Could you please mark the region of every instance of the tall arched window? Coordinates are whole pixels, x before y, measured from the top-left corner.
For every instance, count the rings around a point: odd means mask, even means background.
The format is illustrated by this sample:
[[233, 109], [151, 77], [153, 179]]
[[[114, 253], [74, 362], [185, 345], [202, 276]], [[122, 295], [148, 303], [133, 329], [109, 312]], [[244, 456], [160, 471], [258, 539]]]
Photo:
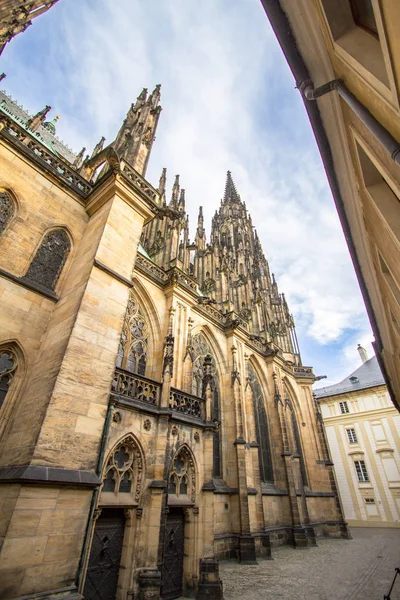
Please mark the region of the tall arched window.
[[37, 251], [26, 274], [26, 278], [47, 288], [54, 290], [55, 287], [70, 250], [70, 240], [68, 235], [64, 229], [58, 228], [50, 231], [45, 235], [40, 246]]
[[0, 352], [0, 409], [3, 404], [9, 389], [11, 383], [17, 368], [17, 359], [15, 354], [11, 348], [3, 348]]
[[257, 442], [259, 447], [259, 453], [260, 475], [261, 481], [272, 483], [274, 481], [272, 460], [269, 435], [269, 431], [263, 392], [255, 371], [251, 363], [248, 363], [248, 374], [250, 381], [253, 399], [254, 412]]
[[142, 313], [137, 299], [132, 289], [131, 290], [121, 336], [117, 359], [117, 366], [137, 374], [145, 376], [146, 368], [148, 345], [148, 326], [145, 318]]
[[[194, 336], [192, 341], [194, 358], [193, 362], [192, 379], [192, 393], [197, 396], [203, 397], [205, 391], [203, 383], [204, 369], [204, 363], [206, 356], [211, 356], [211, 373], [213, 377], [213, 396], [212, 419], [218, 422], [220, 421], [220, 409], [219, 382], [218, 371], [216, 367], [216, 362], [209, 345], [204, 335], [201, 332]], [[213, 473], [214, 477], [222, 477], [221, 435], [219, 428], [214, 432], [213, 445]]]
[[303, 485], [307, 486], [308, 484], [307, 475], [302, 447], [299, 429], [294, 409], [291, 401], [287, 399], [286, 402], [290, 412], [290, 415], [293, 431], [294, 440], [296, 445], [295, 451], [299, 455], [301, 476], [303, 481]]
[[10, 193], [4, 190], [0, 190], [0, 236], [2, 232], [3, 232], [15, 213], [15, 203]]

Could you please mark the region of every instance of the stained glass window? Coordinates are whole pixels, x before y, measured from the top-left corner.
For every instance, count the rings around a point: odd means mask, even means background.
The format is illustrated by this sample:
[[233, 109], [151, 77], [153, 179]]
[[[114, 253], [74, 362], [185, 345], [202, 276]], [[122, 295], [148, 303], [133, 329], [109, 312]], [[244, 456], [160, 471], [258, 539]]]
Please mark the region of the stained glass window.
[[15, 212], [15, 204], [10, 194], [6, 191], [0, 191], [0, 234], [3, 232], [9, 222], [12, 218]]
[[[220, 418], [219, 380], [216, 362], [209, 345], [204, 335], [201, 332], [193, 337], [192, 343], [194, 360], [193, 359], [192, 378], [192, 394], [202, 398], [204, 394], [203, 376], [204, 378], [204, 361], [207, 356], [211, 357], [211, 374], [213, 378], [213, 392], [212, 419], [219, 422]], [[213, 473], [214, 477], [222, 477], [221, 435], [219, 428], [213, 435]]]
[[15, 354], [10, 350], [6, 350], [1, 352], [0, 353], [0, 409], [5, 399], [17, 367]]
[[269, 436], [269, 430], [262, 389], [255, 371], [251, 363], [248, 363], [248, 374], [252, 391], [257, 441], [259, 448], [260, 477], [263, 482], [274, 482], [272, 461]]
[[70, 250], [70, 241], [65, 229], [54, 229], [47, 233], [43, 239], [42, 243], [36, 253], [26, 274], [27, 278], [50, 289], [54, 289], [62, 269], [65, 263]]
[[148, 345], [148, 328], [146, 320], [141, 311], [135, 294], [131, 291], [122, 332], [120, 342], [117, 360], [117, 366], [121, 367], [127, 370], [145, 376], [146, 368]]

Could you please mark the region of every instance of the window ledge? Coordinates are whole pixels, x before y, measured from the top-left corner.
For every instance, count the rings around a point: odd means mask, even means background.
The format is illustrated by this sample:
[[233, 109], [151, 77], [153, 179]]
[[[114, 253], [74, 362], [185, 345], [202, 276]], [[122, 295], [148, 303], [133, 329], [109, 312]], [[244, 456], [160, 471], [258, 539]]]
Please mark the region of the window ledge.
[[0, 268], [0, 276], [1, 276], [31, 291], [33, 291], [53, 301], [58, 302], [59, 298], [54, 291], [39, 284], [35, 282], [24, 276], [18, 277]]

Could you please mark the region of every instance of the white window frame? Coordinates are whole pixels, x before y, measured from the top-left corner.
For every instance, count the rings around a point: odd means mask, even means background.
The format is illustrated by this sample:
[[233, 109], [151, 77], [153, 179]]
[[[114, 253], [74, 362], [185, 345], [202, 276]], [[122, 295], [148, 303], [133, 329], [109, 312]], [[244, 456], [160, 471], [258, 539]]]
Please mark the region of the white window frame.
[[339, 401], [339, 405], [340, 413], [342, 414], [346, 414], [350, 413], [350, 410], [347, 401]]
[[354, 460], [354, 464], [358, 480], [361, 483], [366, 483], [370, 482], [370, 481], [367, 468], [364, 460]]
[[355, 428], [351, 427], [352, 428], [346, 428], [347, 438], [348, 436], [348, 441], [350, 444], [354, 444], [358, 443], [357, 434], [356, 436]]

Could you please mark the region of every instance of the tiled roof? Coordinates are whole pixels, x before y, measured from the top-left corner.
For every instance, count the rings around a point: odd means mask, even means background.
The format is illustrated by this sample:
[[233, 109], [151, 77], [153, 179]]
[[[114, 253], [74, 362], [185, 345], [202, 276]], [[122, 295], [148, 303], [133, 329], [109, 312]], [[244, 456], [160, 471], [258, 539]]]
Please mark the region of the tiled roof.
[[318, 399], [350, 392], [369, 388], [380, 385], [386, 385], [380, 369], [376, 356], [375, 356], [364, 363], [347, 377], [337, 384], [313, 390]]
[[[29, 132], [38, 139], [47, 149], [71, 163], [73, 163], [76, 157], [73, 151], [68, 147], [45, 127], [40, 126], [36, 132]], [[32, 116], [21, 106], [10, 97], [2, 91], [0, 89], [0, 112], [2, 112], [16, 121], [21, 126], [26, 128], [26, 123]]]

